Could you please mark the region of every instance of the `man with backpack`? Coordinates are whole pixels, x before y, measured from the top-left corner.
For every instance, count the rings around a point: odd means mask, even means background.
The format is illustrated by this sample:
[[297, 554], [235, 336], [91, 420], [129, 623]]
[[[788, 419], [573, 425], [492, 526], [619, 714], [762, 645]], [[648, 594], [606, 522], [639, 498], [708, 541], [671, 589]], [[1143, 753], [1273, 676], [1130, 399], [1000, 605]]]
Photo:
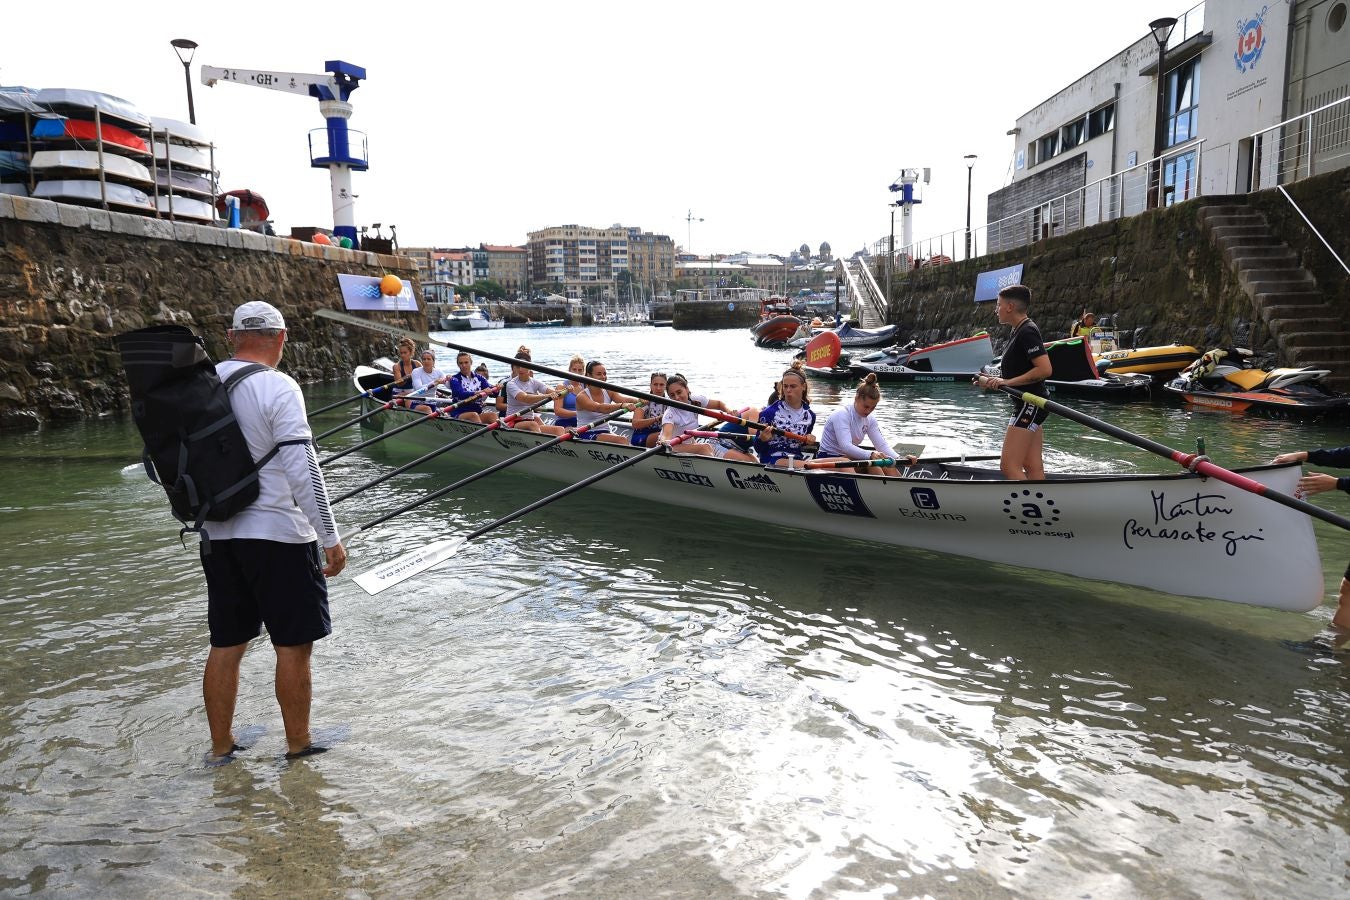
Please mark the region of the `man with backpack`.
[[312, 745], [309, 726], [311, 699], [310, 660], [313, 642], [332, 633], [325, 577], [334, 577], [345, 567], [346, 555], [329, 505], [327, 487], [319, 467], [299, 385], [276, 368], [286, 344], [286, 326], [280, 311], [265, 301], [249, 301], [237, 307], [228, 336], [235, 355], [215, 366], [221, 382], [228, 382], [231, 374], [252, 363], [267, 366], [230, 384], [229, 400], [253, 459], [267, 461], [258, 468], [258, 499], [226, 519], [209, 525], [209, 541], [202, 543], [201, 560], [208, 587], [208, 617], [211, 645], [202, 682], [212, 745], [207, 764], [225, 764], [242, 748], [235, 743], [232, 727], [242, 658], [249, 643], [266, 626], [276, 654], [275, 690], [285, 725], [288, 760], [324, 752], [326, 748]]

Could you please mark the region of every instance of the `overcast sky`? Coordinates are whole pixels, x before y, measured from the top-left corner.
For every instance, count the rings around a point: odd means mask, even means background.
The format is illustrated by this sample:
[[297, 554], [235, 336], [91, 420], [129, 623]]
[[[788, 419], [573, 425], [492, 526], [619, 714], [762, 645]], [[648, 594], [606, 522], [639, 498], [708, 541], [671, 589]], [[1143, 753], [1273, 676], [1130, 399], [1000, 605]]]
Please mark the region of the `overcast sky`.
[[965, 227], [967, 153], [975, 153], [973, 223], [984, 223], [984, 196], [1008, 183], [1013, 149], [1008, 132], [1017, 117], [1146, 34], [1151, 18], [1181, 15], [1190, 4], [1160, 0], [985, 2], [796, 2], [505, 2], [457, 3], [349, 2], [189, 3], [148, 0], [128, 5], [66, 0], [58, 10], [41, 3], [10, 3], [4, 15], [0, 84], [93, 89], [123, 97], [150, 115], [187, 119], [183, 70], [168, 41], [183, 36], [201, 44], [191, 67], [198, 123], [213, 134], [223, 189], [250, 188], [266, 197], [280, 234], [294, 225], [333, 225], [327, 171], [309, 168], [307, 134], [324, 124], [313, 99], [231, 83], [208, 88], [199, 81], [199, 64], [315, 74], [334, 58], [366, 67], [368, 78], [354, 94], [351, 127], [369, 135], [370, 171], [353, 175], [357, 224], [395, 223], [401, 245], [521, 244], [528, 231], [558, 224], [633, 225], [668, 234], [695, 251], [785, 253], [803, 243], [849, 253], [888, 233], [890, 185], [903, 167], [932, 167], [932, 179], [915, 214], [916, 239]]

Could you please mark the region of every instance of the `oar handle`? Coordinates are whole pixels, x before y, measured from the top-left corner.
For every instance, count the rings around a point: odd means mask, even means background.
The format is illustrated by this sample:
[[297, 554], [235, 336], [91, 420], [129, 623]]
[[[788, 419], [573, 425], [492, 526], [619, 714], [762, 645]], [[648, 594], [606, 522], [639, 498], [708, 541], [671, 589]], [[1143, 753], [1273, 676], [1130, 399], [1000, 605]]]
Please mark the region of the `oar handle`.
[[371, 397], [378, 391], [389, 389], [408, 380], [408, 376], [362, 392], [356, 395], [335, 402], [314, 410], [306, 412], [306, 417], [309, 418], [351, 403], [360, 400]]
[[1283, 493], [1244, 476], [1219, 466], [1198, 455], [1182, 452], [1043, 397], [1003, 385], [998, 389], [1022, 401], [1070, 419], [1175, 462], [1189, 471], [1224, 482], [1342, 528], [1350, 531], [1350, 520], [1315, 505]]
[[912, 464], [909, 458], [897, 459], [888, 457], [860, 460], [824, 461], [809, 460], [805, 462], [805, 468], [812, 469], [833, 469], [856, 468], [876, 466], [881, 467], [889, 467]]

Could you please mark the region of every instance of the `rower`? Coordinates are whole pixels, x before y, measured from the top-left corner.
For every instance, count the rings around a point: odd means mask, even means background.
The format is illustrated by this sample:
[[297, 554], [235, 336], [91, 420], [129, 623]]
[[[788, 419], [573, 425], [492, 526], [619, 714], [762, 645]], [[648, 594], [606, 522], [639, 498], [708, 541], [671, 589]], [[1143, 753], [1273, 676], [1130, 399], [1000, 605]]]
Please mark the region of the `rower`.
[[[725, 403], [716, 399], [710, 399], [704, 395], [690, 393], [687, 380], [679, 373], [672, 373], [666, 381], [666, 395], [678, 402], [692, 404], [705, 408], [730, 413], [734, 412]], [[669, 446], [676, 436], [686, 431], [698, 430], [698, 417], [696, 413], [669, 406], [663, 413], [660, 442]], [[735, 461], [758, 462], [754, 456], [729, 447], [722, 441], [710, 442], [705, 438], [680, 444], [680, 452], [708, 456]]]
[[513, 377], [505, 384], [506, 402], [506, 412], [508, 416], [518, 416], [513, 428], [559, 436], [565, 433], [565, 429], [552, 425], [543, 425], [533, 411], [526, 408], [530, 405], [552, 397], [562, 397], [561, 391], [553, 391], [533, 377], [533, 371], [529, 364], [532, 360], [529, 348], [522, 345], [515, 355], [516, 362], [512, 364]]
[[[758, 420], [784, 432], [809, 436], [814, 429], [816, 416], [809, 403], [809, 388], [802, 370], [804, 363], [800, 360], [794, 360], [791, 367], [783, 373], [775, 390], [773, 402], [760, 413]], [[754, 448], [765, 465], [790, 468], [801, 467], [796, 461], [805, 459], [807, 446], [802, 441], [762, 429], [754, 444]]]
[[[833, 412], [826, 423], [820, 443], [820, 460], [841, 461], [845, 459], [859, 460], [874, 459], [899, 459], [882, 433], [873, 413], [881, 398], [875, 373], [869, 373], [858, 386], [852, 403]], [[881, 474], [899, 476], [899, 469], [893, 466], [872, 467], [859, 467], [859, 474], [871, 474], [870, 468], [879, 468]], [[874, 449], [869, 450], [859, 445], [864, 436], [869, 438]], [[907, 456], [910, 465], [918, 461], [915, 456]]]
[[[608, 413], [616, 412], [625, 408], [622, 395], [612, 395], [604, 389], [593, 386], [585, 386], [581, 392], [576, 395], [576, 421], [579, 426], [591, 425]], [[629, 443], [625, 438], [610, 431], [608, 423], [587, 430], [578, 434], [581, 440], [623, 444]], [[608, 380], [607, 371], [604, 365], [596, 359], [585, 364], [585, 375], [601, 381]]]

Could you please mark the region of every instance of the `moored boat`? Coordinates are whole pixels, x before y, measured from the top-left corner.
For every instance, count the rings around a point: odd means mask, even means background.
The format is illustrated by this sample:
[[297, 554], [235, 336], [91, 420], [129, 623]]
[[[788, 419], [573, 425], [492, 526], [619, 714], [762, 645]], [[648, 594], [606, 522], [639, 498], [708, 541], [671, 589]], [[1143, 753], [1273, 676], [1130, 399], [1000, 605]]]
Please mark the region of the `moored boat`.
[[46, 178], [76, 177], [97, 179], [101, 171], [106, 180], [135, 185], [151, 185], [152, 179], [149, 170], [140, 163], [116, 154], [91, 150], [64, 150], [42, 150], [34, 153], [30, 162], [30, 167], [34, 174]]
[[[888, 325], [873, 329], [855, 328], [850, 322], [846, 321], [832, 330], [839, 338], [841, 346], [847, 348], [882, 347], [895, 341], [896, 325]], [[789, 341], [788, 346], [803, 348], [811, 339], [803, 334]]]
[[879, 381], [908, 382], [949, 382], [972, 379], [993, 357], [994, 353], [991, 339], [985, 331], [973, 336], [926, 347], [918, 347], [916, 342], [861, 357], [850, 364], [850, 371], [853, 377], [860, 378], [874, 373]]
[[1140, 348], [1107, 350], [1094, 355], [1094, 362], [1099, 373], [1142, 373], [1158, 377], [1178, 372], [1199, 358], [1203, 352], [1190, 345], [1170, 344]]
[[86, 205], [101, 205], [106, 194], [107, 204], [142, 212], [155, 210], [154, 204], [146, 193], [132, 186], [110, 182], [101, 183], [96, 180], [72, 179], [48, 179], [38, 183], [31, 196], [56, 201]]
[[450, 306], [446, 312], [442, 324], [447, 331], [460, 331], [494, 329], [502, 328], [505, 323], [501, 320], [492, 320], [484, 309], [474, 304], [462, 303], [457, 303]]
[[1211, 351], [1163, 386], [1166, 391], [1193, 406], [1236, 413], [1254, 412], [1287, 417], [1313, 417], [1350, 414], [1350, 396], [1334, 392], [1323, 383], [1330, 371], [1311, 367], [1266, 369], [1221, 363], [1220, 359], [1242, 355]]
[[[1323, 578], [1316, 540], [1308, 516], [1217, 480], [1180, 472], [1171, 474], [1059, 475], [1043, 482], [1005, 482], [994, 469], [934, 461], [907, 467], [901, 477], [862, 476], [827, 470], [783, 470], [701, 456], [672, 453], [652, 456], [595, 484], [599, 490], [652, 502], [818, 533], [903, 548], [909, 547], [1169, 592], [1295, 611], [1311, 610], [1322, 602]], [[571, 484], [643, 452], [629, 446], [563, 442], [517, 464], [522, 472]], [[544, 443], [548, 435], [505, 429], [464, 444], [445, 459], [479, 468]], [[389, 444], [423, 452], [485, 427], [447, 419], [431, 419], [390, 439]], [[1301, 470], [1298, 465], [1244, 467], [1242, 475], [1274, 490], [1293, 493]], [[374, 413], [361, 427], [382, 433], [423, 415], [397, 407]], [[353, 379], [362, 392], [389, 382], [389, 374], [362, 366]]]

